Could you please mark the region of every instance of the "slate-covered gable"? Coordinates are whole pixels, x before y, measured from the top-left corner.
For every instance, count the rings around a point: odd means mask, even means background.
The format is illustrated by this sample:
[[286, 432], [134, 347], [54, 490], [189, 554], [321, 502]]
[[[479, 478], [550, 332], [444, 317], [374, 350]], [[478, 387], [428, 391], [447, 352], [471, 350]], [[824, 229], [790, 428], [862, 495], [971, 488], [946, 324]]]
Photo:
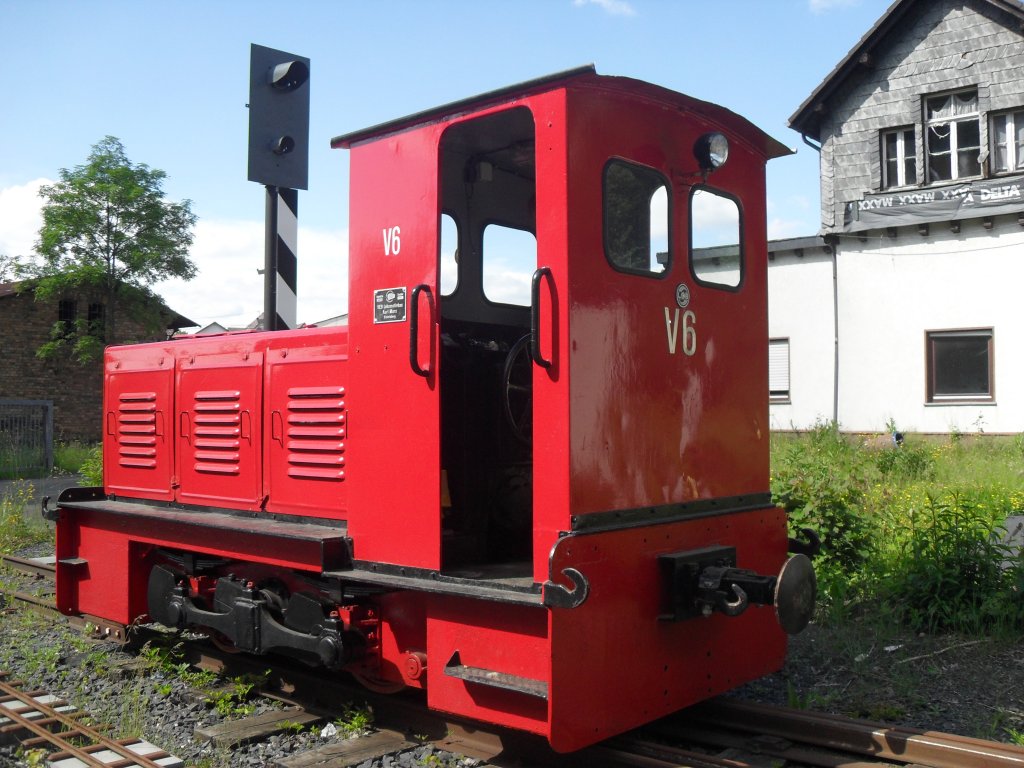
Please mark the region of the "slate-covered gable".
[[[898, 0], [789, 120], [791, 127], [821, 144], [821, 218], [824, 233], [843, 230], [845, 212], [849, 218], [849, 204], [882, 189], [881, 131], [902, 127], [915, 129], [918, 180], [906, 188], [926, 190], [944, 186], [927, 182], [923, 121], [924, 99], [930, 95], [962, 89], [976, 89], [981, 117], [981, 159], [988, 157], [988, 114], [1024, 106], [1024, 5], [1014, 0]], [[846, 230], [857, 230], [857, 224], [846, 221]], [[982, 176], [989, 175], [983, 161]]]

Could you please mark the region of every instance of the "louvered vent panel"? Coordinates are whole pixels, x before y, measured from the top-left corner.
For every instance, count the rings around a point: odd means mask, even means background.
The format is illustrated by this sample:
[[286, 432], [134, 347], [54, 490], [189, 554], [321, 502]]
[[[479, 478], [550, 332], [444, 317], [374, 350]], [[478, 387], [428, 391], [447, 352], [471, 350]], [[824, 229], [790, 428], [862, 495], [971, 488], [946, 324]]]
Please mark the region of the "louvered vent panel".
[[338, 482], [345, 478], [344, 455], [346, 434], [344, 388], [339, 386], [319, 387], [293, 387], [288, 389], [288, 410], [287, 449], [288, 473], [290, 477]]
[[236, 475], [240, 474], [241, 422], [241, 392], [237, 390], [217, 390], [213, 391], [196, 391], [193, 409], [194, 427], [193, 454], [195, 471], [200, 473], [224, 475]]
[[127, 392], [120, 394], [118, 409], [118, 462], [120, 466], [138, 469], [155, 469], [157, 465], [156, 416], [156, 392]]

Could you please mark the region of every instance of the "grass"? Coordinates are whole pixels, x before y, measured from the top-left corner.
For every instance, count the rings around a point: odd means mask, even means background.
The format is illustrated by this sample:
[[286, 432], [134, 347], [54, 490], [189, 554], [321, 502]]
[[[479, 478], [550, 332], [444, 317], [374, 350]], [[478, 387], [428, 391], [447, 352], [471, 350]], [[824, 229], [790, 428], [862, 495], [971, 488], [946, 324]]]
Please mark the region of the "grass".
[[60, 472], [70, 474], [79, 474], [86, 463], [92, 460], [93, 455], [100, 446], [74, 441], [57, 443], [54, 447], [54, 469]]
[[834, 423], [823, 423], [804, 435], [773, 435], [772, 462], [772, 489], [775, 500], [789, 511], [792, 528], [811, 527], [820, 533], [824, 547], [814, 563], [819, 576], [821, 618], [835, 622], [866, 615], [915, 630], [1008, 634], [1024, 629], [1024, 557], [1007, 546], [1006, 517], [1024, 512], [1024, 438], [952, 435], [948, 438], [907, 436], [902, 446], [875, 447], [884, 443], [842, 434]]
[[29, 476], [36, 476], [46, 474], [45, 455], [40, 451], [31, 450], [14, 444], [0, 435], [0, 479], [16, 479]]
[[26, 508], [33, 497], [33, 487], [29, 481], [23, 481], [14, 485], [12, 489], [0, 495], [0, 554], [10, 554], [26, 547], [52, 539], [52, 534], [38, 514], [26, 513]]
[[[60, 474], [79, 474], [88, 473], [101, 478], [101, 446], [97, 444], [88, 444], [77, 441], [57, 442], [53, 447], [53, 471]], [[41, 450], [33, 450], [15, 445], [0, 434], [0, 479], [20, 479], [46, 476], [45, 454]]]

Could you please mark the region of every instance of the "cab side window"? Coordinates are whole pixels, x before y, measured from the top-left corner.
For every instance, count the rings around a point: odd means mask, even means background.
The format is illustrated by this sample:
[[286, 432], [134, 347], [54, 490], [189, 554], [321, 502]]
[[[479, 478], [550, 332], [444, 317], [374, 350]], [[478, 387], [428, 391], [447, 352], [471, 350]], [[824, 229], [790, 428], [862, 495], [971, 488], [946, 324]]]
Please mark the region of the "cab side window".
[[717, 288], [736, 289], [740, 286], [743, 275], [743, 257], [740, 208], [737, 200], [725, 194], [706, 187], [694, 187], [690, 197], [690, 248], [691, 270], [697, 282]]
[[670, 266], [669, 237], [668, 224], [670, 220], [668, 182], [659, 172], [647, 167], [616, 159], [609, 161], [605, 167], [603, 180], [604, 244], [607, 259], [614, 268], [624, 272], [657, 277], [664, 275]]

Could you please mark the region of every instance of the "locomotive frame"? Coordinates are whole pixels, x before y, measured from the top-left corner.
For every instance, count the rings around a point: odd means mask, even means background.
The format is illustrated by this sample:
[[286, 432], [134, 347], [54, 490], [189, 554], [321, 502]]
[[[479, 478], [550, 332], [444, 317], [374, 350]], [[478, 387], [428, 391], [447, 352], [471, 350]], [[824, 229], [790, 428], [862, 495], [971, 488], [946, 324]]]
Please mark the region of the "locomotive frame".
[[[808, 560], [787, 537], [785, 514], [769, 500], [768, 464], [765, 162], [789, 151], [729, 110], [640, 81], [600, 76], [588, 66], [497, 91], [336, 138], [332, 146], [351, 150], [349, 326], [266, 333], [233, 333], [106, 350], [104, 399], [104, 487], [67, 490], [57, 502], [57, 601], [61, 609], [125, 624], [148, 619], [174, 627], [196, 626], [245, 651], [286, 653], [352, 675], [379, 691], [425, 687], [429, 707], [544, 735], [557, 750], [575, 750], [776, 670], [785, 658], [785, 631], [800, 631], [813, 608], [814, 578]], [[695, 239], [696, 198], [708, 193], [732, 212], [738, 245], [704, 249]], [[529, 281], [509, 300], [502, 277], [506, 255], [528, 264]], [[492, 233], [532, 234], [537, 252], [492, 247]], [[442, 240], [442, 214], [458, 233], [453, 248]], [[666, 233], [654, 219], [664, 207]]]

